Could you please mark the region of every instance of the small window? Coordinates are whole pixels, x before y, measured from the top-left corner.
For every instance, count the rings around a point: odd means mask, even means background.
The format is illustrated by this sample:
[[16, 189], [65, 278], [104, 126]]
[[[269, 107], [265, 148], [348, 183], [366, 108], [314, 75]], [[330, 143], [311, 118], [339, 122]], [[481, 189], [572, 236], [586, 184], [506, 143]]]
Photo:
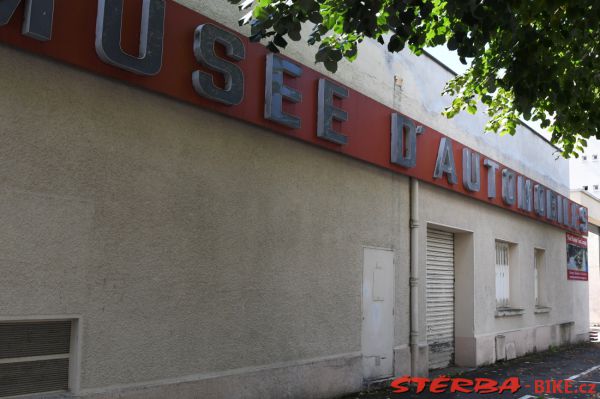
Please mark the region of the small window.
[[587, 156], [585, 155], [583, 155], [582, 158], [583, 161], [586, 161], [587, 160]]
[[599, 187], [599, 185], [593, 185], [593, 189], [594, 191], [598, 191]]
[[40, 321], [0, 322], [0, 397], [23, 395], [46, 392], [65, 391], [69, 389], [69, 371], [71, 343], [72, 320], [56, 320], [54, 321]]
[[496, 248], [496, 264], [495, 268], [496, 280], [496, 299], [497, 307], [509, 307], [510, 286], [509, 263], [509, 244], [505, 242], [496, 241], [495, 250]]
[[583, 190], [588, 191], [588, 186], [586, 185], [587, 186], [583, 186]]
[[542, 279], [543, 272], [544, 256], [545, 251], [541, 249], [534, 249], [534, 288], [535, 306], [541, 306], [542, 304], [541, 295], [543, 290]]
[[599, 155], [596, 154], [592, 155], [592, 159], [593, 161], [597, 161], [598, 160], [598, 156]]

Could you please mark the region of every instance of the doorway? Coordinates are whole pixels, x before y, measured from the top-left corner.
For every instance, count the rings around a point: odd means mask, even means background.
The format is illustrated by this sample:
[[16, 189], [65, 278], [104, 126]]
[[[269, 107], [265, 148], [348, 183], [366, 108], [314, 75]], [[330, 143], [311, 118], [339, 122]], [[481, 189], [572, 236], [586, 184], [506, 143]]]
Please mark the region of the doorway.
[[362, 334], [361, 342], [362, 350], [363, 375], [365, 379], [375, 379], [393, 376], [393, 350], [394, 328], [394, 254], [392, 250], [371, 248], [364, 248], [363, 289], [362, 301], [363, 309]]

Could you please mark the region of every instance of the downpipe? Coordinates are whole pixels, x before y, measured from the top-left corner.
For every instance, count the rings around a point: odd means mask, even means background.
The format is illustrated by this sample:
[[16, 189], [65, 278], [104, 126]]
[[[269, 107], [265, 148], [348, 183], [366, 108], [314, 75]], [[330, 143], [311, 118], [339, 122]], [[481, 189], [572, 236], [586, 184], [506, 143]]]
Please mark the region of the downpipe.
[[419, 337], [419, 250], [419, 181], [411, 177], [410, 182], [410, 277], [409, 281], [410, 289], [410, 340], [411, 362], [411, 375], [418, 375]]

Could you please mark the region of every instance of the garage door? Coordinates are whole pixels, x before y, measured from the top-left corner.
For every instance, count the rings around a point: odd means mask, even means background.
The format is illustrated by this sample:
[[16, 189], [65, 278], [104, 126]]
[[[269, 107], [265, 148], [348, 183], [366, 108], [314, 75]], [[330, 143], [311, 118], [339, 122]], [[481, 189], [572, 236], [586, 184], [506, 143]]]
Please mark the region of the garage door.
[[427, 339], [429, 347], [429, 369], [436, 369], [446, 367], [453, 363], [454, 351], [454, 235], [444, 231], [428, 228], [427, 233], [426, 281], [427, 295], [426, 317], [427, 321]]

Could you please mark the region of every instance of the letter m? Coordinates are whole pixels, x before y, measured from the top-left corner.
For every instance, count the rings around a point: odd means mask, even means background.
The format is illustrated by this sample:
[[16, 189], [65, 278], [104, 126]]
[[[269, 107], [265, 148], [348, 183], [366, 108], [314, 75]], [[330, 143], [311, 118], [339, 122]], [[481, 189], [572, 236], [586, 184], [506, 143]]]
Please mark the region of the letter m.
[[[25, 13], [22, 33], [27, 36], [40, 41], [47, 41], [51, 39], [52, 31], [54, 0], [25, 0]], [[0, 26], [7, 25], [10, 21], [22, 0], [0, 0]]]

